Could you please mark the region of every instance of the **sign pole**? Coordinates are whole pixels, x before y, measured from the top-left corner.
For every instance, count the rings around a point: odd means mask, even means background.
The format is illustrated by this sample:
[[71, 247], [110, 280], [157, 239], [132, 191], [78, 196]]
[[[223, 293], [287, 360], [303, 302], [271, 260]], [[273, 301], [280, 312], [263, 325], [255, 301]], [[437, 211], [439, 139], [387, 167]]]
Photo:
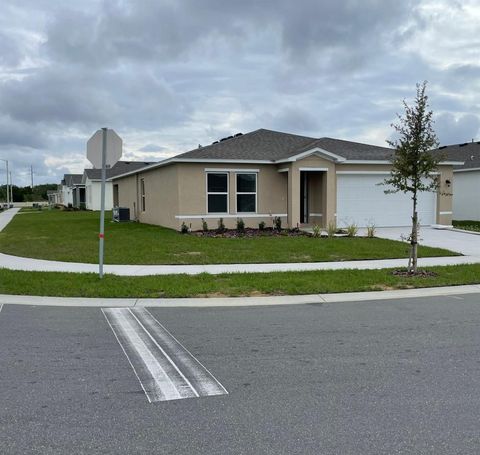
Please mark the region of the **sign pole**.
[[102, 160], [101, 183], [101, 205], [100, 222], [99, 245], [99, 277], [103, 279], [104, 246], [104, 233], [105, 211], [105, 195], [106, 173], [106, 161], [107, 139], [107, 128], [102, 128]]

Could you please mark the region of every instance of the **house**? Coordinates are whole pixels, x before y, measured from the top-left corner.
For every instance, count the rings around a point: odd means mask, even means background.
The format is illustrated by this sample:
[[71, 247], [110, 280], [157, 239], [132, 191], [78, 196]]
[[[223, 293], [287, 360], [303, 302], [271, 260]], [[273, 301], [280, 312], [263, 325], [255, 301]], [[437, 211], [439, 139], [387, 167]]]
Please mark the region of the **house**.
[[[281, 217], [283, 226], [296, 227], [302, 225], [316, 224], [326, 227], [331, 221], [341, 226], [355, 223], [359, 226], [405, 226], [411, 224], [411, 198], [403, 193], [385, 194], [385, 186], [379, 185], [390, 173], [393, 149], [325, 137], [316, 138], [261, 129], [245, 134], [238, 134], [140, 169], [117, 175], [111, 179], [119, 206], [130, 208], [131, 219], [178, 229], [183, 222], [193, 229], [200, 229], [204, 218], [212, 229], [222, 217], [227, 227], [234, 227], [238, 218], [242, 218], [246, 226], [255, 227], [262, 221], [271, 226], [274, 217]], [[463, 163], [444, 160], [439, 167], [441, 185], [438, 192], [421, 193], [419, 200], [419, 218], [423, 225], [451, 225], [452, 203], [451, 192], [446, 191], [451, 186], [453, 165]]]
[[[101, 210], [101, 169], [85, 169], [81, 181], [85, 189], [85, 198], [86, 208], [89, 210]], [[115, 205], [112, 187], [112, 178], [118, 175], [138, 170], [155, 163], [149, 162], [125, 161], [118, 161], [114, 166], [106, 170], [105, 203], [105, 210], [111, 210]]]
[[68, 206], [78, 207], [85, 202], [85, 189], [83, 184], [82, 186], [82, 174], [64, 174], [59, 191], [59, 195], [55, 199], [61, 204]]
[[440, 147], [440, 152], [444, 152], [458, 160], [463, 161], [462, 165], [455, 166], [453, 170], [453, 185], [455, 189], [453, 196], [453, 220], [471, 220], [480, 221], [480, 142], [472, 142]]

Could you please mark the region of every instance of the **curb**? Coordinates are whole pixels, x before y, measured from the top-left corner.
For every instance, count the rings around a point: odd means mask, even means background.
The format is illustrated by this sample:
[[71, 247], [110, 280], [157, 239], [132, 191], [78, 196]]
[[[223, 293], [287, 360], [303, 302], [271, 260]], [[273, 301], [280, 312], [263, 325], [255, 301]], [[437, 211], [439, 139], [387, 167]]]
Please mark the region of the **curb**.
[[389, 300], [411, 298], [434, 297], [480, 293], [480, 285], [470, 285], [411, 289], [404, 290], [361, 292], [328, 294], [252, 297], [206, 298], [149, 299], [145, 298], [136, 299], [132, 298], [87, 298], [75, 297], [71, 298], [61, 297], [11, 295], [0, 295], [0, 304], [11, 305], [49, 306], [70, 307], [132, 307], [187, 308], [236, 307], [259, 306], [272, 306], [352, 302], [357, 302], [377, 300]]

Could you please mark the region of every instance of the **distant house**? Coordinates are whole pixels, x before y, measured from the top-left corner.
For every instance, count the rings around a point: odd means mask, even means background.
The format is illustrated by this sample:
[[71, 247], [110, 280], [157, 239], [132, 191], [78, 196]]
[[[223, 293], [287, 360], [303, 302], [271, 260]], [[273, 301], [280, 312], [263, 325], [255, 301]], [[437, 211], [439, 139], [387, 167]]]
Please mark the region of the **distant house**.
[[59, 189], [59, 194], [54, 199], [60, 202], [56, 203], [62, 204], [66, 206], [79, 207], [83, 203], [85, 203], [85, 189], [82, 183], [82, 174], [65, 174], [61, 182], [61, 185]]
[[470, 142], [442, 147], [439, 150], [446, 153], [459, 161], [463, 161], [463, 165], [455, 166], [453, 172], [453, 185], [454, 189], [453, 196], [453, 219], [458, 220], [471, 220], [480, 221], [480, 142]]
[[[105, 206], [106, 210], [111, 210], [114, 206], [118, 205], [118, 200], [114, 199], [114, 194], [112, 182], [112, 178], [118, 175], [138, 170], [155, 163], [149, 162], [125, 161], [119, 161], [111, 168], [107, 169], [106, 173], [105, 202]], [[85, 202], [87, 210], [100, 210], [101, 206], [101, 169], [85, 169], [81, 181], [85, 189]]]
[[[362, 226], [373, 224], [377, 226], [405, 226], [411, 224], [411, 198], [403, 193], [385, 194], [386, 187], [379, 185], [391, 172], [392, 149], [325, 137], [315, 138], [261, 129], [245, 134], [238, 134], [143, 168], [117, 174], [112, 178], [119, 206], [129, 207], [132, 220], [178, 229], [183, 222], [193, 229], [200, 229], [204, 218], [212, 229], [222, 217], [227, 227], [234, 227], [238, 218], [242, 218], [247, 226], [256, 227], [262, 221], [270, 225], [275, 217], [280, 217], [284, 226], [292, 227], [316, 224], [326, 227], [331, 221], [341, 227], [353, 223]], [[463, 165], [462, 161], [454, 162], [447, 158], [439, 166], [441, 184], [438, 191], [421, 193], [419, 200], [419, 218], [422, 225], [442, 224], [450, 226], [452, 218], [452, 195], [448, 192], [453, 176], [453, 165]]]

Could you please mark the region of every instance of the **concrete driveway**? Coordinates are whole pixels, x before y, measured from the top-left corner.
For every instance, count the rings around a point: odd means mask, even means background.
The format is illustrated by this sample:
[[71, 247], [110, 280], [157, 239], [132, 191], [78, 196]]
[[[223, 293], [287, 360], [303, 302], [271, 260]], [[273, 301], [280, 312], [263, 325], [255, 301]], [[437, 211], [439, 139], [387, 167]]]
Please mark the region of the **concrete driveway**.
[[[480, 235], [471, 234], [447, 229], [437, 229], [430, 227], [422, 227], [420, 230], [420, 244], [432, 247], [444, 248], [468, 256], [480, 257]], [[376, 233], [377, 237], [394, 240], [401, 240], [402, 235], [407, 239], [411, 228], [407, 227], [398, 227], [394, 228], [377, 228]]]

